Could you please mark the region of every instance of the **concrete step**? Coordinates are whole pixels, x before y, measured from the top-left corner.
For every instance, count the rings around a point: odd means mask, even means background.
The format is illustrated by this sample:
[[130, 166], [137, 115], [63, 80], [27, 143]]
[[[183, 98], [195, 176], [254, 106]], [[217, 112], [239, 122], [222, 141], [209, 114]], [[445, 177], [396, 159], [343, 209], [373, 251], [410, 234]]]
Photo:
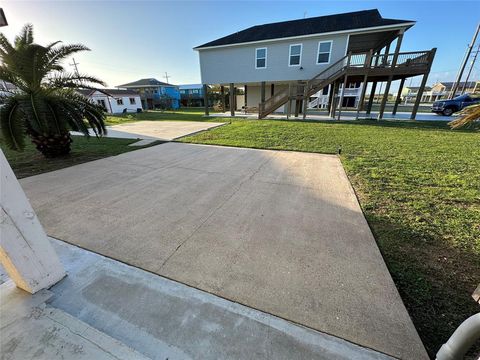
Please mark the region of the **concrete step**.
[[46, 305], [46, 301], [52, 296], [52, 292], [43, 290], [33, 296], [19, 289], [10, 280], [0, 285], [0, 319], [1, 329], [0, 346], [2, 359], [68, 359], [75, 360], [79, 359], [119, 360], [148, 359], [145, 356], [91, 326], [59, 309]]

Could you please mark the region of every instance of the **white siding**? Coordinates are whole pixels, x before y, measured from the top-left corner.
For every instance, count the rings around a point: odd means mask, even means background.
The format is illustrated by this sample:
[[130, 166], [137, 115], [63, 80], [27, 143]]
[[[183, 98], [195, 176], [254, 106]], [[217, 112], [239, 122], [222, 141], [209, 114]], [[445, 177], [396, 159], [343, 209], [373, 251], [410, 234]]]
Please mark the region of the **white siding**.
[[[266, 81], [285, 81], [310, 79], [345, 55], [349, 35], [344, 35], [321, 36], [304, 39], [286, 40], [256, 44], [233, 46], [199, 50], [200, 63], [202, 83], [211, 84], [223, 84], [234, 83], [239, 84]], [[318, 45], [319, 41], [328, 41], [332, 40], [332, 48], [329, 64], [317, 64]], [[289, 48], [290, 44], [302, 44], [301, 66], [288, 66], [289, 58]], [[255, 49], [260, 47], [267, 47], [267, 69], [255, 69]]]
[[[89, 97], [93, 102], [98, 103], [98, 100], [104, 100], [105, 102], [106, 109], [108, 113], [122, 113], [126, 108], [128, 112], [136, 112], [138, 108], [142, 108], [141, 100], [139, 95], [119, 95], [111, 97], [107, 97], [104, 93], [96, 92]], [[123, 105], [117, 105], [117, 99], [123, 99]], [[135, 98], [135, 104], [130, 104], [130, 97]]]

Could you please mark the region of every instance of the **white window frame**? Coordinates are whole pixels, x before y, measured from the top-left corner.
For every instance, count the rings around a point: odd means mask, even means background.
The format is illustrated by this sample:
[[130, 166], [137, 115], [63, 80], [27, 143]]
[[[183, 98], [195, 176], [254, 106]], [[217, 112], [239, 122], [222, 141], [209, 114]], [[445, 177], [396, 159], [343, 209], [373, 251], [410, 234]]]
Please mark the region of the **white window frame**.
[[116, 101], [118, 106], [122, 106], [124, 105], [123, 102], [123, 98], [117, 98]]
[[[266, 47], [262, 47], [260, 48], [256, 48], [255, 51], [255, 69], [266, 69], [267, 67], [267, 63], [268, 51]], [[258, 58], [257, 55], [257, 51], [260, 50], [265, 50], [265, 66], [263, 67], [258, 67], [257, 64], [257, 60], [263, 58]]]
[[136, 100], [135, 97], [130, 97], [129, 99], [130, 105], [134, 105], [136, 104]]
[[[295, 44], [290, 44], [289, 47], [288, 66], [291, 67], [299, 67], [303, 64], [302, 63], [303, 43], [299, 43]], [[291, 65], [290, 62], [292, 54], [291, 55], [291, 50], [293, 46], [300, 46], [300, 54], [299, 64], [297, 64]], [[294, 55], [292, 56], [296, 56], [298, 55]]]
[[[317, 49], [316, 58], [316, 64], [319, 65], [326, 65], [330, 64], [333, 45], [333, 40], [322, 40], [324, 41], [319, 41]], [[321, 44], [323, 44], [324, 43], [330, 43], [330, 47], [329, 56], [328, 62], [319, 62], [320, 48]], [[322, 54], [326, 54], [326, 52], [322, 52]]]

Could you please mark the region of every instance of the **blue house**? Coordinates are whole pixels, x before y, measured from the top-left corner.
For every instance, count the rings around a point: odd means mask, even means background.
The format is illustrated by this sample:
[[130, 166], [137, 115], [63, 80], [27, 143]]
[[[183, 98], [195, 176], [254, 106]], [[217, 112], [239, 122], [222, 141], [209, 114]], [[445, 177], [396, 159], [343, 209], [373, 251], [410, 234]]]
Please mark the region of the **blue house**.
[[129, 83], [117, 86], [120, 88], [137, 91], [140, 95], [143, 109], [178, 109], [180, 106], [180, 94], [178, 86], [171, 84], [165, 83], [153, 78], [145, 78], [147, 79], [142, 79]]
[[186, 84], [184, 85], [178, 85], [179, 89], [181, 98], [181, 105], [187, 107], [204, 107], [204, 93], [202, 84]]

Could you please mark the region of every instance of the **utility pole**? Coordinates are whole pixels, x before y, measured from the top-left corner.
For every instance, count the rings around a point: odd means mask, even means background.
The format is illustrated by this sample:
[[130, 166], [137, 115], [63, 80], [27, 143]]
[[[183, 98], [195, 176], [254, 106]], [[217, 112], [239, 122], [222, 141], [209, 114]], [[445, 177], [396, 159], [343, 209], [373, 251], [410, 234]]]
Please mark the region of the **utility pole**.
[[75, 70], [75, 72], [78, 78], [80, 76], [79, 73], [77, 65], [78, 65], [80, 64], [76, 62], [74, 58], [73, 59], [72, 57], [73, 63], [68, 65], [73, 66], [74, 66]]
[[166, 79], [166, 83], [169, 84], [169, 78], [172, 77], [168, 75], [166, 71], [165, 74], [164, 78]]
[[480, 42], [479, 44], [472, 60], [471, 65], [466, 78], [465, 81], [464, 85], [463, 85], [461, 93], [463, 94], [467, 86], [470, 76], [475, 64], [477, 56], [480, 51]]
[[457, 90], [460, 82], [467, 62], [470, 56], [473, 47], [476, 41], [477, 36], [480, 31], [480, 23], [479, 23], [475, 32], [472, 40], [470, 44], [468, 45], [466, 53], [461, 66], [457, 75], [457, 77], [450, 94], [448, 99], [452, 99], [454, 97]]

